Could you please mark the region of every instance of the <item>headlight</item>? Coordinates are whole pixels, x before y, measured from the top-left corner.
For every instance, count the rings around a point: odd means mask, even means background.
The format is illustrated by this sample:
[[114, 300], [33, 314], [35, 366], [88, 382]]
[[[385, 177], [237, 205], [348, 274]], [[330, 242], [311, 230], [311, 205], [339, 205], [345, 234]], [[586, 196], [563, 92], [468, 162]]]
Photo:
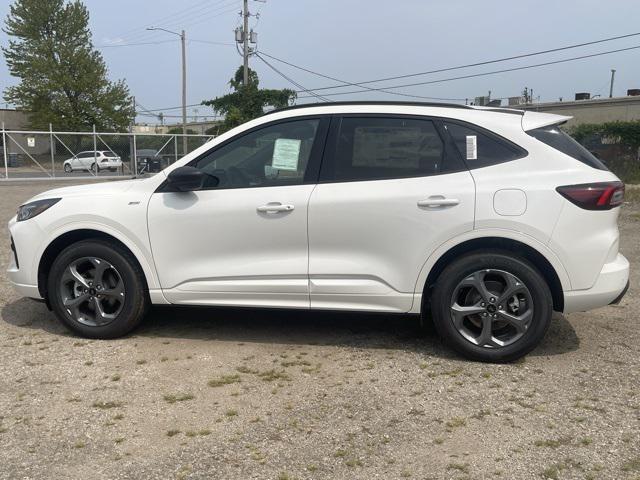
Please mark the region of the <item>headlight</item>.
[[61, 200], [61, 198], [53, 198], [47, 199], [34, 201], [23, 205], [18, 208], [17, 215], [17, 221], [24, 221], [32, 218], [40, 214]]

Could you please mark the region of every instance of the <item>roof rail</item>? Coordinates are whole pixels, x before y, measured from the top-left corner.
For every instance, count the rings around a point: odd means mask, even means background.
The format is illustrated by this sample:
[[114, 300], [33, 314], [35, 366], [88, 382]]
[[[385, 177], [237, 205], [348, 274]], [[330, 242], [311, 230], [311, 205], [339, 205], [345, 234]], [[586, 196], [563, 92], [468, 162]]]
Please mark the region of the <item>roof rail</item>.
[[333, 102], [313, 103], [294, 105], [286, 107], [275, 109], [265, 113], [264, 115], [290, 110], [323, 106], [338, 106], [361, 105], [401, 105], [408, 106], [431, 107], [456, 108], [465, 109], [472, 109], [472, 106], [449, 103], [427, 102], [389, 101], [343, 101]]

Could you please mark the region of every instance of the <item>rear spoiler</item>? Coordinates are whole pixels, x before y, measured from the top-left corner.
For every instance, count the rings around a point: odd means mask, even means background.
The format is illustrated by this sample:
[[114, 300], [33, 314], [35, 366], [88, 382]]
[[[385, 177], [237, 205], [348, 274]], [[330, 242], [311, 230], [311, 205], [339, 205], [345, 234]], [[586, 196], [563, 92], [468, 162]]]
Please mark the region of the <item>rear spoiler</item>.
[[565, 116], [547, 113], [530, 111], [526, 111], [522, 118], [522, 127], [524, 131], [528, 131], [549, 126], [563, 124], [574, 117], [570, 116]]

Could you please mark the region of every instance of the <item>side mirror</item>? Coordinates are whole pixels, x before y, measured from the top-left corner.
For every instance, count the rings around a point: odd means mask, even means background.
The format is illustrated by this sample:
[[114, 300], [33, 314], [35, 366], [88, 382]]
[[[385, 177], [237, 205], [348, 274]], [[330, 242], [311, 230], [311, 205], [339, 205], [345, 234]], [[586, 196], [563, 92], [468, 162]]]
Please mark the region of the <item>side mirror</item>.
[[196, 168], [188, 166], [182, 166], [170, 172], [167, 179], [172, 191], [183, 192], [188, 192], [200, 190], [203, 188], [205, 180], [207, 176], [204, 172]]

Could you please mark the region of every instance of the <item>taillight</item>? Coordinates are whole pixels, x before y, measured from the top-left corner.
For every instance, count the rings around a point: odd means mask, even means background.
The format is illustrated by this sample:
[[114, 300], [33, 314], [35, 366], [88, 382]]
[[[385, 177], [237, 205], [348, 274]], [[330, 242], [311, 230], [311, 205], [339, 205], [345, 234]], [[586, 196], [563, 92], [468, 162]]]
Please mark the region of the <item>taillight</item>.
[[624, 192], [625, 188], [622, 182], [617, 181], [615, 182], [605, 182], [562, 186], [556, 188], [557, 192], [576, 205], [584, 209], [591, 210], [608, 210], [621, 205], [624, 199]]

